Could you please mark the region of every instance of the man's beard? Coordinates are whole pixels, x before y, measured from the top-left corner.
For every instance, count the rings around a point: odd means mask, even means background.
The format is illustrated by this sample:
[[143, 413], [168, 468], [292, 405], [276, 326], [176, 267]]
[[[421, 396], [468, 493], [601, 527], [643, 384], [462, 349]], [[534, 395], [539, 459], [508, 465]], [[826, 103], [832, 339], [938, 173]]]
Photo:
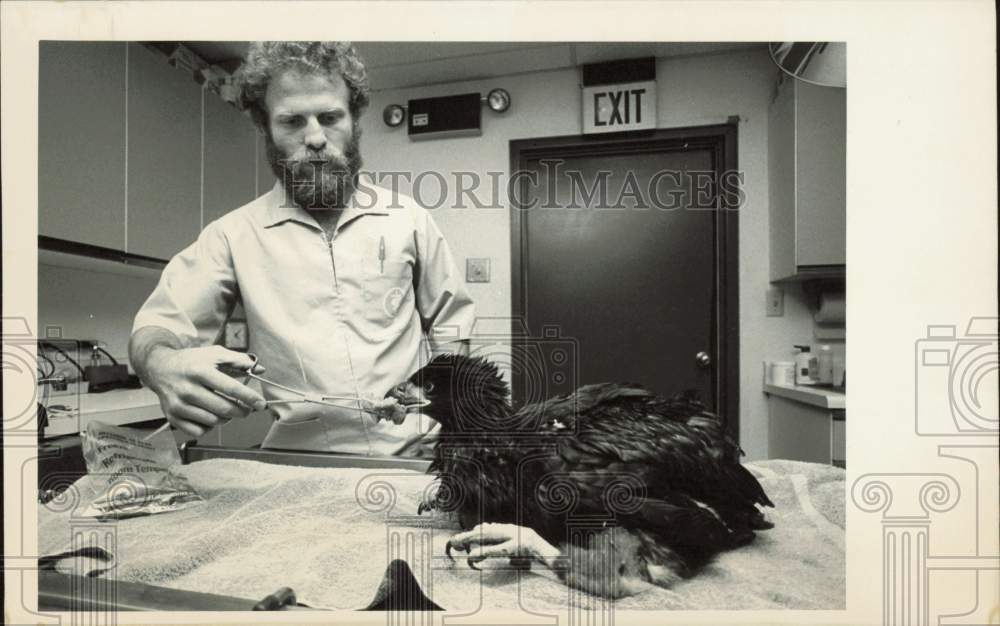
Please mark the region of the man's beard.
[[341, 156], [336, 156], [328, 149], [318, 153], [308, 150], [293, 158], [275, 145], [271, 135], [267, 133], [267, 156], [273, 173], [282, 183], [288, 197], [294, 200], [296, 204], [305, 209], [341, 209], [347, 206], [356, 188], [357, 175], [362, 165], [359, 143], [360, 129], [355, 126]]

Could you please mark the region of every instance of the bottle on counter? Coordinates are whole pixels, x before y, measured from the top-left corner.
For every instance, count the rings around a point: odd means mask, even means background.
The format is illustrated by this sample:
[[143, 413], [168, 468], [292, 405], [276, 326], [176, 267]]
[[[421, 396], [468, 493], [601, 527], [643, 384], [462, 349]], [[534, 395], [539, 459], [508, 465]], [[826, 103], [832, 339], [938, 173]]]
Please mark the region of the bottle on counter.
[[844, 357], [835, 355], [833, 365], [833, 386], [836, 388], [843, 388], [845, 385], [845, 362]]
[[815, 379], [810, 375], [814, 367], [818, 369], [818, 364], [812, 367], [811, 363], [814, 359], [809, 345], [794, 345], [799, 350], [795, 357], [795, 385], [806, 385], [811, 386], [816, 384]]
[[817, 383], [823, 385], [833, 385], [834, 379], [833, 371], [834, 365], [834, 358], [831, 346], [827, 345], [821, 345], [819, 353], [817, 357], [818, 373]]

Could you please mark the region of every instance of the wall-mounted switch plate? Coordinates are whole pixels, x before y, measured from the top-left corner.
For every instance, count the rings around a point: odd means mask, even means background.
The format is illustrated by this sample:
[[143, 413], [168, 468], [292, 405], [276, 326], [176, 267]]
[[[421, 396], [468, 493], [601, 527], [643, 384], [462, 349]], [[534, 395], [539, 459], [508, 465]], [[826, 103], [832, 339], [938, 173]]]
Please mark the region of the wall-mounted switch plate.
[[783, 290], [776, 288], [772, 288], [767, 291], [766, 296], [766, 315], [769, 317], [782, 317], [784, 308], [783, 303]]
[[472, 283], [475, 282], [490, 282], [490, 258], [467, 258], [466, 269], [466, 282]]
[[224, 347], [231, 350], [238, 351], [246, 351], [249, 349], [248, 334], [248, 326], [246, 320], [236, 319], [231, 319], [226, 321], [224, 331], [222, 338]]

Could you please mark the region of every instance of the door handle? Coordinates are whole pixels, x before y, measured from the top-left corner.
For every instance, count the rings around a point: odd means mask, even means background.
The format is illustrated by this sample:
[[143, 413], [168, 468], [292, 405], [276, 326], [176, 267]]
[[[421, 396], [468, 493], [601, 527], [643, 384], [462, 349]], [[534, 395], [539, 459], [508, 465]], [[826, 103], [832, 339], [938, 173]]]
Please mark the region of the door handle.
[[699, 351], [695, 356], [695, 360], [698, 367], [703, 368], [707, 368], [711, 365], [712, 359], [707, 353], [703, 351]]

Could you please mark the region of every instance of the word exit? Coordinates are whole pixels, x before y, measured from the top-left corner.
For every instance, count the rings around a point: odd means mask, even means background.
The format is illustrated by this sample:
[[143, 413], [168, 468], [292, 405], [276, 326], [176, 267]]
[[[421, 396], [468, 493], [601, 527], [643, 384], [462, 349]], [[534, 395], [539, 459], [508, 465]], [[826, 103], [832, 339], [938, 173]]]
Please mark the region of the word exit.
[[656, 85], [655, 80], [635, 83], [591, 86], [582, 88], [583, 120], [583, 134], [618, 132], [656, 128]]

